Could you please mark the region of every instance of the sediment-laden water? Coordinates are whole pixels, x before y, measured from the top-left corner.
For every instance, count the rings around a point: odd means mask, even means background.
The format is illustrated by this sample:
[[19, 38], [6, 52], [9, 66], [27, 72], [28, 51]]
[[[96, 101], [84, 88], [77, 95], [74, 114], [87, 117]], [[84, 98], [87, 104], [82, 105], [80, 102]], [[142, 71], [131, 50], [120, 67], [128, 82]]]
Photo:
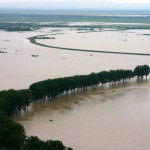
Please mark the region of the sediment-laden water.
[[[58, 29], [47, 28], [45, 29], [41, 29], [37, 31], [25, 32], [8, 32], [0, 31], [0, 50], [7, 53], [0, 53], [0, 61], [1, 59], [0, 68], [0, 81], [1, 85], [0, 90], [9, 89], [13, 88], [16, 89], [28, 88], [32, 83], [50, 78], [55, 78], [62, 77], [85, 74], [88, 74], [92, 72], [99, 72], [104, 70], [119, 69], [132, 69], [136, 66], [145, 64], [150, 65], [149, 56], [120, 55], [97, 53], [88, 52], [67, 51], [59, 49], [49, 48], [43, 47], [36, 45], [32, 44], [27, 38], [34, 36], [48, 34], [57, 34], [55, 35], [49, 35], [56, 38], [53, 40], [36, 40], [48, 45], [69, 47], [74, 48], [80, 48], [110, 51], [129, 52], [145, 53], [149, 53], [150, 42], [149, 30], [133, 30], [111, 31], [110, 30], [106, 31], [95, 32], [85, 33], [76, 33], [80, 32], [75, 29], [63, 28]], [[60, 33], [66, 33], [64, 34], [59, 34]]]
[[25, 128], [27, 135], [33, 135], [45, 140], [49, 139], [58, 140], [62, 140], [64, 144], [74, 148], [74, 150], [111, 150], [148, 150], [150, 147], [150, 132], [149, 128], [150, 122], [150, 103], [149, 99], [150, 91], [150, 85], [149, 80], [145, 80], [131, 81], [131, 82], [112, 85], [101, 87], [88, 91], [82, 91], [78, 93], [64, 96], [59, 99], [54, 101], [50, 101], [42, 103], [33, 103], [27, 112], [23, 112], [14, 116], [14, 120], [22, 124]]
[[[42, 103], [32, 103], [28, 110], [14, 115], [13, 119], [23, 125], [28, 136], [34, 135], [44, 140], [50, 139], [55, 140], [61, 140], [64, 144], [77, 150], [148, 150], [150, 147], [150, 132], [149, 128], [150, 124], [150, 103], [149, 99], [150, 91], [150, 84], [149, 79], [140, 80], [117, 84], [110, 85], [87, 91], [80, 91], [79, 93], [67, 95], [54, 101], [49, 101]], [[40, 35], [45, 35], [51, 37], [55, 37], [55, 39], [38, 39], [37, 41], [43, 44], [54, 46], [70, 48], [78, 48], [94, 50], [113, 51], [135, 53], [150, 53], [149, 46], [150, 48], [150, 30], [116, 30], [108, 29], [104, 31], [97, 29], [93, 33], [93, 31], [88, 32], [84, 30], [80, 30], [65, 28], [56, 29], [47, 28], [36, 31], [26, 32], [8, 32], [0, 31], [0, 61], [1, 59], [0, 68], [0, 90], [4, 90], [13, 88], [18, 89], [28, 88], [30, 84], [44, 79], [86, 74], [93, 72], [99, 72], [104, 70], [119, 69], [132, 69], [136, 66], [146, 64], [150, 66], [150, 56], [144, 56], [105, 54], [101, 53], [69, 51], [39, 46], [31, 43], [27, 38]]]

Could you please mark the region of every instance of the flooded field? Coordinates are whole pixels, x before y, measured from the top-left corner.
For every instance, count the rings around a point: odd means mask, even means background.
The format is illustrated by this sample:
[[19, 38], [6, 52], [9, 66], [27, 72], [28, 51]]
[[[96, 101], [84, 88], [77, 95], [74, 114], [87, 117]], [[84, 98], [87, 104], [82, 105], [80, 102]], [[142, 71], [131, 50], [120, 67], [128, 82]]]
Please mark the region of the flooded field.
[[[65, 34], [60, 34], [56, 35], [55, 36], [55, 40], [49, 39], [38, 39], [37, 42], [40, 43], [47, 45], [60, 47], [67, 48], [82, 49], [86, 50], [109, 51], [121, 52], [138, 53], [150, 53], [149, 46], [150, 48], [150, 30], [134, 30], [116, 31], [111, 29], [103, 30], [99, 29], [95, 30], [94, 29], [88, 30], [83, 30], [85, 29], [78, 31], [74, 30], [70, 30], [63, 33]], [[46, 35], [48, 36], [46, 37], [50, 37], [55, 35]]]
[[[150, 53], [149, 49], [150, 45], [150, 30], [132, 30], [110, 31], [110, 29], [104, 31], [94, 32], [77, 31], [76, 29], [62, 28], [44, 28], [37, 31], [23, 32], [10, 32], [0, 31], [1, 36], [0, 41], [1, 45], [0, 46], [0, 61], [1, 59], [0, 68], [1, 71], [0, 76], [0, 81], [1, 85], [0, 90], [8, 89], [12, 88], [17, 89], [28, 88], [30, 84], [38, 81], [43, 80], [50, 78], [54, 78], [70, 76], [75, 75], [88, 74], [92, 72], [99, 72], [104, 70], [117, 69], [132, 69], [136, 66], [145, 64], [150, 65], [149, 56], [118, 55], [110, 54], [106, 54], [90, 52], [85, 52], [69, 51], [58, 49], [42, 47], [31, 43], [27, 38], [40, 35], [48, 35], [51, 37], [55, 37], [55, 39], [42, 40], [40, 38], [36, 41], [50, 45], [64, 47], [92, 49], [93, 50], [103, 50], [112, 51], [140, 53]], [[84, 32], [86, 33], [76, 33], [78, 32]], [[66, 33], [64, 34], [58, 34], [60, 33]]]
[[[28, 136], [34, 135], [44, 140], [50, 139], [55, 140], [61, 140], [67, 146], [71, 147], [75, 150], [140, 150], [148, 150], [150, 147], [150, 133], [149, 129], [150, 119], [149, 120], [150, 111], [149, 106], [150, 84], [149, 79], [139, 80], [134, 79], [130, 82], [113, 85], [108, 85], [87, 91], [81, 91], [75, 94], [65, 96], [55, 101], [50, 101], [43, 103], [32, 103], [28, 110], [14, 115], [13, 119], [23, 125]], [[79, 30], [72, 28], [43, 28], [39, 30], [27, 32], [10, 32], [0, 31], [1, 36], [0, 39], [0, 61], [1, 59], [0, 68], [0, 81], [1, 85], [0, 90], [4, 90], [13, 88], [18, 89], [28, 88], [30, 84], [41, 80], [77, 75], [88, 74], [92, 72], [99, 72], [104, 70], [119, 69], [133, 69], [138, 65], [150, 64], [150, 56], [114, 54], [94, 53], [92, 50], [97, 50], [136, 53], [145, 53], [150, 54], [150, 30], [116, 30], [108, 29], [102, 30], [98, 29], [90, 30]], [[92, 51], [90, 52], [81, 52], [44, 47], [30, 43], [29, 37], [39, 36], [43, 35], [52, 39], [35, 39], [40, 43], [51, 46], [91, 50]]]
[[[141, 79], [128, 79], [127, 82], [113, 83], [108, 83], [101, 86], [88, 88], [88, 90], [80, 89], [80, 85], [75, 86], [74, 82], [79, 82], [78, 78], [71, 79], [72, 86], [63, 80], [64, 88], [59, 88], [62, 80], [50, 82], [54, 86], [49, 86], [48, 82], [43, 83], [34, 88], [33, 86], [29, 89], [29, 86], [34, 83], [42, 80], [79, 75], [89, 74], [93, 72], [97, 73], [105, 70], [128, 69], [133, 69], [138, 65], [146, 65], [150, 66], [150, 9], [141, 11], [120, 11], [116, 10], [108, 11], [95, 11], [91, 9], [86, 11], [64, 10], [56, 11], [48, 9], [38, 10], [24, 10], [20, 9], [13, 9], [13, 14], [11, 9], [0, 10], [0, 90], [17, 89], [28, 89], [30, 90], [25, 90], [1, 92], [1, 102], [0, 111], [10, 114], [12, 114], [11, 119], [21, 124], [24, 128], [27, 136], [36, 136], [42, 140], [57, 140], [62, 141], [65, 146], [74, 148], [72, 150], [150, 150], [150, 144], [150, 77]], [[18, 111], [30, 103], [26, 99], [30, 94], [31, 90], [31, 96], [35, 96], [37, 101], [32, 102], [26, 111]], [[126, 72], [122, 71], [120, 78], [120, 73], [106, 74], [106, 76], [116, 77], [123, 80], [127, 77]], [[0, 146], [7, 146], [11, 147], [15, 143], [10, 140], [14, 141], [13, 136], [9, 136], [5, 141], [6, 145], [1, 144]], [[47, 100], [48, 97], [52, 97], [59, 92], [65, 92], [55, 100]], [[95, 77], [92, 76], [92, 81], [90, 85], [94, 83]], [[7, 131], [7, 128], [2, 123], [2, 127]], [[13, 123], [12, 127], [10, 131], [15, 128]], [[11, 133], [20, 139], [17, 134]], [[104, 74], [99, 74], [102, 79]], [[84, 88], [87, 84], [84, 80]], [[38, 101], [40, 98], [46, 100]], [[42, 2], [41, 7], [46, 2]], [[82, 75], [81, 82], [84, 79]], [[23, 142], [20, 146], [23, 148]], [[73, 91], [72, 89], [78, 87]], [[64, 91], [64, 89], [70, 92]]]
[[68, 95], [61, 98], [55, 101], [48, 102], [42, 103], [33, 103], [27, 112], [23, 112], [14, 116], [14, 120], [22, 124], [25, 128], [27, 135], [32, 135], [37, 136], [45, 140], [49, 139], [58, 140], [62, 140], [64, 144], [71, 147], [75, 150], [111, 150], [148, 150], [150, 146], [150, 133], [149, 129], [150, 119], [149, 117], [150, 113], [150, 103], [149, 99], [150, 91], [150, 85], [149, 80], [135, 81], [117, 85], [109, 85], [109, 87], [99, 87], [99, 89], [94, 89], [91, 91], [83, 91], [77, 94]]

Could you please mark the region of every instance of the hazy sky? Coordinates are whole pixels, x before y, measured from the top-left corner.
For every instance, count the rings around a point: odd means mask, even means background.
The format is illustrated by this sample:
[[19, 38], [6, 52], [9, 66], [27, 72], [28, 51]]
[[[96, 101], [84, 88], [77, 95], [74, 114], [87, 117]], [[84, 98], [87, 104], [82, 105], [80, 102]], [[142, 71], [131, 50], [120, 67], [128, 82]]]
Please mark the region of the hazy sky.
[[[150, 0], [92, 0], [92, 1], [107, 2], [105, 1], [109, 2], [113, 2], [124, 3], [150, 3]], [[51, 2], [54, 1], [52, 2], [58, 1], [56, 2], [61, 1], [61, 2], [64, 1], [73, 1], [71, 2], [75, 1], [73, 2], [78, 1], [89, 1], [91, 0], [0, 0], [0, 2], [24, 2], [22, 1], [26, 2], [29, 1], [27, 2], [36, 1], [44, 1], [42, 2], [47, 1]]]
[[24, 8], [49, 9], [100, 9], [98, 10], [105, 9], [131, 9], [150, 10], [150, 0], [0, 0], [0, 8]]

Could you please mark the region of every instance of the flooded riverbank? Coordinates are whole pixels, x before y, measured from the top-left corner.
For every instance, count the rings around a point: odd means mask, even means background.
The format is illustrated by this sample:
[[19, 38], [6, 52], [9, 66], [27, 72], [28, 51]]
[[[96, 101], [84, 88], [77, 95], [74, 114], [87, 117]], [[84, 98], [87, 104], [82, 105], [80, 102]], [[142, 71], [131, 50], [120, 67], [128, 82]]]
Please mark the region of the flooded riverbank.
[[150, 104], [149, 100], [150, 88], [150, 84], [149, 80], [144, 79], [146, 80], [142, 80], [119, 84], [120, 85], [111, 85], [108, 87], [101, 87], [98, 89], [94, 89], [90, 91], [83, 91], [77, 94], [65, 96], [55, 101], [42, 103], [33, 103], [27, 112], [20, 114], [16, 114], [13, 119], [22, 124], [25, 128], [27, 135], [33, 135], [37, 136], [42, 139], [55, 139], [62, 140], [64, 144], [74, 148], [74, 150], [83, 150], [85, 149], [90, 150], [92, 149], [97, 150], [101, 149], [106, 150], [112, 149], [113, 150], [146, 150], [150, 147], [149, 140], [150, 136], [149, 127], [150, 120], [149, 117], [150, 113], [149, 108]]
[[[28, 110], [28, 111], [16, 114], [12, 117], [15, 121], [21, 123], [24, 127], [28, 136], [34, 135], [44, 140], [50, 139], [63, 141], [64, 145], [71, 147], [75, 150], [139, 150], [147, 150], [150, 146], [150, 136], [149, 127], [150, 121], [149, 117], [150, 113], [149, 109], [150, 105], [149, 99], [150, 89], [150, 81], [145, 79], [143, 80], [133, 81], [125, 83], [111, 85], [97, 88], [87, 91], [81, 91], [77, 94], [67, 95], [55, 101], [49, 101], [42, 103], [32, 103]], [[119, 69], [132, 69], [136, 66], [145, 64], [150, 65], [149, 56], [120, 55], [122, 54], [117, 55], [89, 52], [89, 53], [73, 51], [63, 51], [59, 49], [38, 46], [31, 43], [28, 39], [30, 37], [42, 35], [48, 35], [55, 38], [43, 39], [37, 39], [37, 41], [43, 44], [73, 48], [81, 48], [97, 50], [103, 50], [134, 53], [146, 53], [150, 54], [149, 48], [150, 30], [115, 30], [113, 31], [109, 29], [101, 32], [93, 31], [88, 32], [84, 31], [77, 31], [77, 29], [62, 28], [58, 29], [50, 28], [43, 28], [39, 30], [28, 32], [8, 32], [0, 31], [1, 35], [0, 40], [1, 44], [0, 51], [1, 51], [0, 56], [1, 61], [0, 66], [1, 72], [0, 76], [1, 90], [9, 89], [13, 88], [18, 89], [28, 88], [30, 84], [42, 80], [77, 75], [88, 74], [92, 72], [99, 72], [104, 70]]]

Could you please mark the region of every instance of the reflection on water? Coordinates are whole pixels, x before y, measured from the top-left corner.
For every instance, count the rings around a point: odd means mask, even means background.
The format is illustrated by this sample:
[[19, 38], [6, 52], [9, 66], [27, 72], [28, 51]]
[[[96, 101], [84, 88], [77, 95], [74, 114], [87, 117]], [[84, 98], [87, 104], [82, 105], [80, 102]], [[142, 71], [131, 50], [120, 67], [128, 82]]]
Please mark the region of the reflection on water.
[[[138, 80], [140, 81], [128, 82], [123, 84], [111, 85], [97, 88], [87, 91], [82, 91], [78, 93], [70, 95], [67, 95], [55, 101], [48, 102], [42, 103], [33, 103], [27, 112], [20, 114], [16, 114], [13, 119], [22, 124], [25, 128], [27, 135], [35, 135], [45, 140], [48, 139], [54, 139], [62, 140], [64, 144], [74, 148], [74, 150], [114, 150], [148, 150], [150, 147], [150, 132], [149, 128], [150, 124], [150, 103], [149, 99], [150, 89], [150, 85], [149, 80]], [[53, 121], [49, 122], [51, 118]]]

